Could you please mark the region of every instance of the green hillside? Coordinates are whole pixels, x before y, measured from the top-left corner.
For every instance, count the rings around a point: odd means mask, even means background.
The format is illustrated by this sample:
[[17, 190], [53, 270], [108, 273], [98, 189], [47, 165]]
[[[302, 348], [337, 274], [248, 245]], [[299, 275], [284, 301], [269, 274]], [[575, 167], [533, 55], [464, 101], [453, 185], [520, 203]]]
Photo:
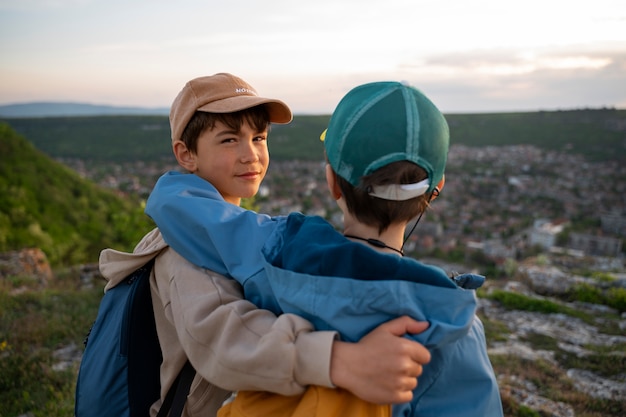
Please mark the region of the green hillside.
[[[450, 114], [445, 116], [450, 124], [452, 143], [472, 146], [494, 146], [530, 144], [546, 149], [582, 154], [594, 160], [626, 160], [626, 110], [607, 109], [516, 113], [470, 114]], [[44, 118], [23, 118], [6, 120], [17, 132], [28, 138], [38, 149], [55, 158], [64, 157], [117, 162], [138, 160], [151, 161], [166, 159], [173, 161], [170, 145], [168, 120], [166, 116], [101, 116], [96, 117]], [[269, 143], [272, 158], [279, 160], [296, 159], [317, 160], [323, 157], [318, 135], [326, 128], [330, 115], [314, 116], [296, 115], [289, 125], [273, 125]]]
[[75, 158], [89, 160], [110, 161], [157, 160], [164, 157], [171, 157], [170, 132], [169, 122], [167, 116], [89, 116], [87, 117], [67, 117], [21, 118], [6, 120], [13, 129], [34, 144], [37, 148], [53, 158]]
[[34, 147], [31, 143], [19, 135], [6, 124], [0, 122], [0, 252], [28, 247], [39, 247], [44, 251], [52, 265], [74, 265], [80, 263], [97, 261], [100, 250], [107, 246], [130, 249], [144, 233], [152, 227], [151, 222], [143, 213], [140, 202], [122, 198], [79, 177], [75, 172], [52, 160]]
[[622, 161], [626, 159], [626, 110], [604, 109], [586, 110], [516, 113], [480, 114], [460, 114], [446, 115], [450, 128], [452, 142], [472, 146], [508, 145], [529, 144], [545, 149], [585, 155], [591, 160], [599, 161], [610, 160]]

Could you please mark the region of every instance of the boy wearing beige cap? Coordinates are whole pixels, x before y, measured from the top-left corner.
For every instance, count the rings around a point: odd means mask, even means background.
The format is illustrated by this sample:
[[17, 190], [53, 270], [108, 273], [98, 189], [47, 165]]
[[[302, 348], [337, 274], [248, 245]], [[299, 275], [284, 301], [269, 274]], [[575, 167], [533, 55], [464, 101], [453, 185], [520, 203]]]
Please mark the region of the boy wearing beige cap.
[[[125, 253], [109, 249], [102, 251], [99, 268], [108, 281], [106, 290], [116, 285], [130, 272], [154, 258], [155, 262], [150, 280], [157, 330], [163, 353], [161, 372], [162, 399], [187, 359], [197, 371], [183, 416], [213, 416], [231, 391], [264, 390], [286, 395], [300, 394], [310, 385], [329, 387], [340, 386], [369, 401], [387, 403], [409, 401], [422, 365], [428, 361], [430, 355], [421, 345], [399, 336], [422, 331], [427, 325], [405, 317], [390, 321], [376, 328], [356, 344], [337, 340], [337, 331], [315, 331], [308, 321], [291, 314], [276, 315], [268, 310], [262, 310], [243, 298], [241, 286], [224, 267], [216, 269], [198, 267], [179, 255], [162, 236], [156, 228], [138, 244], [133, 253]], [[233, 262], [249, 272], [247, 258], [258, 256], [247, 249], [245, 242], [261, 238], [264, 232], [281, 220], [267, 217], [267, 222], [255, 221], [257, 214], [238, 208], [241, 198], [251, 197], [257, 192], [268, 166], [267, 136], [269, 123], [285, 123], [291, 121], [291, 111], [282, 101], [260, 97], [248, 83], [230, 74], [218, 74], [192, 80], [186, 84], [173, 103], [170, 116], [173, 151], [180, 165], [193, 174], [178, 174], [210, 185], [210, 193], [228, 207], [236, 210], [243, 218], [254, 222], [254, 228], [244, 221], [245, 228], [223, 228], [217, 217], [213, 232], [219, 237], [211, 244], [219, 252], [228, 253]], [[193, 229], [186, 232], [200, 237], [206, 230]], [[150, 412], [154, 416], [162, 401], [157, 401]], [[211, 215], [201, 210], [193, 214], [198, 216]]]
[[[318, 330], [336, 330], [347, 341], [361, 340], [368, 330], [400, 314], [430, 322], [428, 330], [410, 337], [424, 344], [432, 354], [408, 403], [389, 406], [370, 404], [345, 391], [311, 386], [303, 396], [286, 397], [265, 392], [240, 392], [234, 401], [220, 411], [220, 417], [251, 416], [376, 416], [499, 417], [503, 415], [497, 382], [488, 357], [483, 327], [476, 314], [477, 301], [474, 290], [482, 285], [485, 277], [469, 274], [449, 278], [443, 270], [402, 256], [407, 223], [423, 213], [442, 188], [449, 143], [448, 127], [444, 117], [430, 100], [417, 89], [397, 82], [376, 82], [355, 87], [339, 103], [323, 136], [327, 159], [326, 176], [329, 189], [344, 214], [344, 234], [338, 232], [322, 218], [294, 213], [284, 218], [269, 218], [216, 200], [210, 185], [191, 176], [165, 175], [158, 182], [147, 204], [146, 212], [153, 217], [172, 246], [193, 263], [229, 274], [242, 283], [246, 298], [277, 313], [292, 313], [310, 320]], [[228, 251], [218, 251], [223, 235], [228, 235], [229, 246], [245, 245], [248, 255], [243, 260]], [[251, 231], [248, 236], [229, 234], [234, 229]]]

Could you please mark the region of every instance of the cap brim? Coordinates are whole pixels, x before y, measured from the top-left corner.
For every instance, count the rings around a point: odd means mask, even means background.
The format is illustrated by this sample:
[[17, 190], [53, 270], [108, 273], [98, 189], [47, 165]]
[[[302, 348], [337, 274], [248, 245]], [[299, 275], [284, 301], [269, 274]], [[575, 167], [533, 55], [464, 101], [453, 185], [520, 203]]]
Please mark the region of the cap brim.
[[197, 111], [202, 111], [216, 113], [231, 113], [251, 108], [260, 105], [265, 105], [268, 111], [270, 122], [282, 124], [290, 122], [293, 117], [292, 113], [288, 106], [283, 102], [279, 100], [252, 96], [239, 96], [235, 97], [231, 97], [220, 100], [214, 101], [198, 108]]

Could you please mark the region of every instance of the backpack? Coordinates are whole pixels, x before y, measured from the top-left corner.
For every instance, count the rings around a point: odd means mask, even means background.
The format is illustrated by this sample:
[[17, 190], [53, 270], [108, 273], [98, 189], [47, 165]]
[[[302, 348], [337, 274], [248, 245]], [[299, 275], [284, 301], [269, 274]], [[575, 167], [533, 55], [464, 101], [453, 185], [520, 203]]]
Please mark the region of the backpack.
[[[75, 417], [149, 417], [149, 410], [153, 403], [160, 398], [160, 367], [162, 360], [162, 354], [157, 335], [150, 290], [149, 278], [155, 259], [133, 272], [119, 284], [106, 291], [101, 301], [96, 319], [84, 342], [85, 348], [78, 374], [75, 398]], [[172, 407], [172, 417], [181, 415], [195, 372], [187, 361], [166, 397], [157, 417], [165, 416]]]

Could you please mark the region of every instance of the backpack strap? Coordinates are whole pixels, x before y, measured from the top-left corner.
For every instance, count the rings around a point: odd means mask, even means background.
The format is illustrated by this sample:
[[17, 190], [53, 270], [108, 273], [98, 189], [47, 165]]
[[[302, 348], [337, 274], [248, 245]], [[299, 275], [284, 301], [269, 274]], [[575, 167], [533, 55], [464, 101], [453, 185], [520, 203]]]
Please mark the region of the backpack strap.
[[166, 417], [171, 407], [171, 412], [170, 417], [180, 417], [182, 413], [193, 380], [195, 375], [195, 371], [189, 360], [185, 364], [174, 382], [170, 388], [165, 398], [157, 415], [157, 417]]

